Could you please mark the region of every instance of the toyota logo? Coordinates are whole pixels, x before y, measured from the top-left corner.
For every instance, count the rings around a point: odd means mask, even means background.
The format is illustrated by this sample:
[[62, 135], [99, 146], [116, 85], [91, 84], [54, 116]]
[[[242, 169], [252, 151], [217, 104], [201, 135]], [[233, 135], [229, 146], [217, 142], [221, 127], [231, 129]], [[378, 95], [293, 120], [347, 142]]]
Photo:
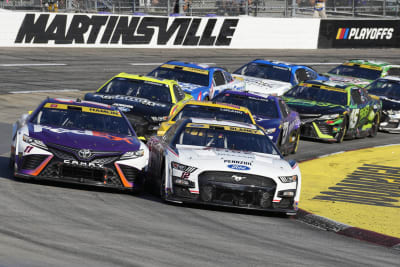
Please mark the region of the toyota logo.
[[235, 175], [232, 175], [232, 179], [236, 182], [240, 182], [242, 180], [247, 178], [247, 177]]
[[88, 149], [82, 149], [78, 151], [78, 156], [82, 159], [87, 159], [91, 157], [92, 156], [92, 152]]

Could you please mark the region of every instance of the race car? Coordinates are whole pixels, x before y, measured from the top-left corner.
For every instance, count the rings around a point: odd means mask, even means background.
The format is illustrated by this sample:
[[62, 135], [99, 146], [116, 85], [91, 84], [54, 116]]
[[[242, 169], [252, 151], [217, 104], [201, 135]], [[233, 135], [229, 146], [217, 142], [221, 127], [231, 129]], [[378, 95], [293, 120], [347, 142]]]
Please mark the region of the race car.
[[209, 100], [216, 94], [227, 89], [238, 90], [244, 90], [244, 82], [232, 78], [231, 74], [222, 68], [218, 67], [212, 67], [205, 64], [200, 64], [177, 61], [168, 61], [155, 69], [147, 75], [166, 79], [176, 80], [185, 92], [191, 94], [195, 100]]
[[15, 177], [29, 179], [48, 180], [115, 188], [126, 190], [137, 190], [142, 188], [144, 172], [147, 167], [149, 154], [148, 149], [137, 137], [126, 117], [115, 107], [98, 103], [66, 99], [49, 99], [44, 100], [32, 114], [25, 114], [13, 125], [12, 142], [10, 157], [10, 166]]
[[380, 97], [382, 104], [382, 116], [379, 128], [382, 131], [393, 133], [400, 133], [400, 78], [392, 76], [385, 76], [387, 77], [377, 79], [365, 88], [369, 94], [374, 95]]
[[300, 118], [298, 113], [290, 109], [281, 97], [273, 96], [267, 96], [265, 97], [247, 92], [232, 91], [228, 90], [217, 95], [212, 100], [246, 107], [251, 111], [257, 124], [264, 128], [272, 140], [278, 147], [282, 154], [296, 153], [298, 148], [300, 136]]
[[341, 142], [345, 139], [353, 139], [368, 136], [372, 137], [376, 136], [379, 125], [381, 113], [381, 103], [379, 98], [369, 95], [366, 90], [358, 86], [347, 85], [342, 83], [310, 81], [299, 84], [283, 95], [284, 99], [289, 106], [300, 114], [301, 124], [301, 136], [308, 138], [318, 139], [330, 142]]
[[328, 79], [332, 81], [342, 82], [351, 85], [356, 85], [365, 86], [369, 84], [378, 78], [383, 77], [389, 75], [400, 75], [400, 65], [393, 65], [386, 62], [365, 60], [359, 59], [353, 59], [340, 64], [342, 65], [337, 66], [324, 75], [326, 75], [330, 78]]
[[146, 140], [151, 135], [156, 134], [161, 122], [167, 120], [171, 110], [192, 98], [189, 94], [185, 94], [176, 81], [161, 79], [139, 75], [135, 75], [124, 73], [120, 73], [109, 80], [94, 93], [87, 93], [84, 98], [85, 100], [98, 102], [116, 106], [122, 110], [131, 123], [136, 133], [142, 140]]
[[300, 196], [301, 176], [298, 165], [294, 161], [286, 162], [279, 151], [262, 128], [256, 125], [243, 123], [194, 118], [188, 118], [177, 121], [166, 133], [163, 137], [153, 136], [148, 142], [150, 157], [147, 177], [149, 182], [159, 189], [161, 197], [167, 201], [182, 203], [195, 203], [279, 212], [290, 214], [296, 213]]
[[167, 130], [178, 120], [184, 118], [192, 117], [199, 118], [207, 118], [221, 120], [227, 120], [247, 123], [254, 124], [256, 123], [251, 113], [247, 108], [223, 103], [219, 103], [208, 101], [201, 101], [191, 100], [186, 102], [173, 111], [168, 120], [162, 123], [157, 133], [160, 136], [164, 135]]
[[328, 78], [320, 74], [313, 69], [307, 66], [283, 62], [266, 60], [260, 59], [256, 59], [244, 65], [235, 71], [234, 71], [232, 76], [236, 79], [244, 80], [245, 84], [245, 90], [247, 91], [259, 93], [267, 95], [281, 95], [283, 94], [295, 85], [302, 81], [309, 80], [328, 80]]

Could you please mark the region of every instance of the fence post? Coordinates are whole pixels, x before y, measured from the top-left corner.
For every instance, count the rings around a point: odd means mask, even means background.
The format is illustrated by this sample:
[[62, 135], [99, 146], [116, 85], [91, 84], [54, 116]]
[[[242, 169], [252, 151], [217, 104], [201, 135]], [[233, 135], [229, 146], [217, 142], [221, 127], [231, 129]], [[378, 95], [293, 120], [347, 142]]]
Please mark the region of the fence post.
[[352, 16], [355, 17], [355, 0], [352, 0]]
[[386, 0], [384, 0], [383, 3], [383, 15], [385, 18], [386, 14], [386, 8], [387, 4], [386, 6]]
[[295, 17], [296, 15], [296, 9], [297, 5], [296, 0], [292, 0], [292, 14], [291, 12], [292, 17]]

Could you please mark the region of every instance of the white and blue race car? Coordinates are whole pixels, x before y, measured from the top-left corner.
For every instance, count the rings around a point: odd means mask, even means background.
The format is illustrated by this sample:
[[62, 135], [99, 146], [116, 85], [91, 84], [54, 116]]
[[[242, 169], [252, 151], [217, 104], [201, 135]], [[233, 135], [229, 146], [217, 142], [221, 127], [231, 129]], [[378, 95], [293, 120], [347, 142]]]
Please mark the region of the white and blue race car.
[[213, 96], [225, 90], [244, 90], [244, 81], [234, 79], [231, 74], [224, 69], [219, 67], [212, 67], [205, 64], [200, 64], [177, 61], [168, 61], [155, 69], [148, 74], [148, 76], [153, 76], [157, 78], [162, 78], [177, 81], [183, 90], [187, 93], [192, 95], [195, 100], [203, 100], [207, 101], [213, 98]]
[[285, 161], [279, 151], [262, 128], [256, 125], [235, 122], [193, 118], [188, 118], [176, 122], [162, 137], [154, 136], [147, 143], [150, 152], [147, 178], [149, 183], [159, 190], [161, 197], [166, 200], [180, 203], [184, 202], [252, 209], [286, 213], [291, 215], [296, 213], [300, 197], [301, 177], [298, 165], [293, 161]]

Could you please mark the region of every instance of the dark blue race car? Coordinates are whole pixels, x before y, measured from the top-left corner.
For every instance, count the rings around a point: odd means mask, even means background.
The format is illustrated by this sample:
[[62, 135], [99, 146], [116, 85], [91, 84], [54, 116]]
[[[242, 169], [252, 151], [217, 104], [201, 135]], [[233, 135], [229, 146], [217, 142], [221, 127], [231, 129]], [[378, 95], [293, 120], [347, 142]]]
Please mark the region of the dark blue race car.
[[238, 90], [244, 90], [244, 82], [240, 80], [235, 80], [231, 75], [231, 74], [224, 69], [219, 67], [212, 67], [204, 64], [200, 64], [177, 61], [168, 61], [155, 69], [147, 75], [150, 76], [177, 81], [185, 92], [192, 95], [195, 100], [210, 100], [215, 95], [227, 89]]
[[291, 110], [281, 98], [276, 96], [270, 96], [264, 97], [247, 92], [241, 92], [228, 90], [217, 95], [213, 99], [213, 101], [223, 102], [246, 107], [250, 110], [257, 124], [264, 128], [272, 140], [279, 148], [283, 154], [296, 153], [298, 147], [300, 134], [300, 121], [299, 114], [296, 112]]

